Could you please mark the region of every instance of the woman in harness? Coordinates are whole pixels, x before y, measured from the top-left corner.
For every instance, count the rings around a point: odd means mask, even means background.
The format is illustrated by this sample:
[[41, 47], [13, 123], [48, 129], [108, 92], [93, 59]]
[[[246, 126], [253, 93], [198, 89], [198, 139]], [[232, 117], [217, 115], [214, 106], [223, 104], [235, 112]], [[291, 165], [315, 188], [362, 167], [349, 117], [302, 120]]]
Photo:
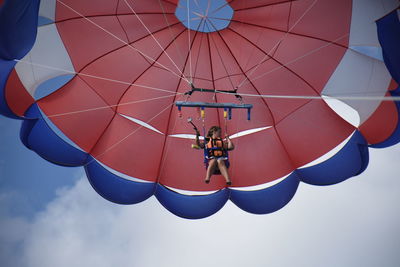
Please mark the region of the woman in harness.
[[204, 149], [206, 145], [208, 153], [206, 157], [208, 161], [207, 175], [206, 173], [205, 183], [209, 183], [211, 177], [215, 172], [218, 168], [220, 172], [224, 177], [227, 185], [231, 185], [231, 181], [229, 175], [227, 166], [225, 162], [228, 160], [227, 155], [227, 151], [233, 150], [234, 146], [228, 135], [225, 136], [225, 142], [221, 137], [221, 128], [217, 126], [212, 126], [208, 132], [207, 136], [204, 142], [199, 141], [199, 136], [200, 134], [197, 130], [196, 135], [196, 145]]

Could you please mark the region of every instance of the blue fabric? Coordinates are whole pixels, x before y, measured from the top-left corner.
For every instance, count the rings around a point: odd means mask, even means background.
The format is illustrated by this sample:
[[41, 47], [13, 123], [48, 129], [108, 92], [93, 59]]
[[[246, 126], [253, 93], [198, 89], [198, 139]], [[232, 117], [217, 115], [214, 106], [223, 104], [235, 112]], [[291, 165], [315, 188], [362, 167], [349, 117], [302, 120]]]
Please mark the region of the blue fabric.
[[378, 37], [382, 48], [383, 52], [384, 61], [386, 65], [394, 80], [399, 84], [400, 84], [400, 28], [400, 22], [397, 13], [396, 9], [386, 16], [380, 19], [376, 22], [377, 26]]
[[231, 189], [231, 195], [230, 197], [231, 201], [244, 211], [256, 214], [266, 214], [274, 212], [284, 207], [293, 197], [297, 190], [299, 183], [299, 179], [295, 171], [278, 184], [277, 184], [267, 188], [259, 190], [251, 191], [243, 191]]
[[[390, 13], [376, 22], [377, 26], [377, 31], [380, 44], [382, 48], [384, 61], [386, 66], [394, 80], [400, 85], [400, 23], [398, 15], [396, 9]], [[400, 142], [400, 127], [399, 121], [395, 130], [391, 136], [386, 140], [382, 142], [377, 144], [371, 145], [371, 147], [376, 148], [383, 148], [391, 146], [396, 144]], [[397, 88], [397, 90], [391, 92], [391, 96], [400, 96], [400, 88]], [[396, 101], [396, 105], [399, 117], [400, 119], [400, 103]]]
[[99, 194], [104, 198], [115, 203], [122, 204], [133, 204], [141, 202], [152, 196], [155, 190], [155, 183], [145, 182], [137, 182], [125, 179], [118, 176], [110, 172], [102, 166], [90, 156], [89, 164], [85, 166], [85, 170], [88, 178], [92, 186], [96, 191]]
[[341, 182], [353, 176], [360, 174], [365, 169], [368, 162], [368, 152], [367, 143], [365, 139], [359, 131], [356, 131], [345, 146], [336, 154], [332, 157], [325, 161], [316, 165], [309, 167], [296, 170], [302, 181], [310, 184], [319, 185], [329, 185]]
[[7, 60], [20, 59], [24, 57], [29, 52], [33, 45], [36, 38], [38, 22], [38, 15], [40, 0], [6, 0], [4, 4], [0, 8], [0, 58]]
[[80, 166], [85, 163], [88, 157], [87, 153], [81, 151], [70, 145], [60, 138], [47, 124], [41, 115], [37, 104], [33, 104], [27, 111], [27, 117], [31, 118], [24, 121], [21, 130], [21, 141], [29, 148], [33, 150], [42, 157], [47, 160], [56, 164], [64, 166]]
[[204, 218], [210, 216], [215, 213], [222, 208], [228, 199], [230, 190], [228, 189], [223, 189], [214, 193], [207, 195], [196, 195], [192, 196], [180, 194], [169, 189], [161, 185], [160, 184], [157, 188], [155, 195], [159, 202], [168, 210], [172, 213], [180, 217], [190, 219], [197, 219]]
[[[374, 148], [383, 148], [392, 146], [400, 142], [400, 124], [398, 120], [396, 128], [390, 137], [386, 139], [386, 140], [382, 142], [377, 144], [371, 145], [370, 146]], [[400, 88], [399, 86], [396, 90], [391, 92], [392, 97], [393, 96], [400, 97]], [[398, 114], [398, 118], [400, 119], [400, 102], [398, 101], [396, 102], [395, 102]]]
[[5, 94], [5, 87], [10, 74], [16, 63], [15, 61], [11, 61], [3, 60], [0, 57], [0, 114], [4, 115], [8, 117], [18, 119], [19, 117], [14, 114], [9, 107], [6, 101]]

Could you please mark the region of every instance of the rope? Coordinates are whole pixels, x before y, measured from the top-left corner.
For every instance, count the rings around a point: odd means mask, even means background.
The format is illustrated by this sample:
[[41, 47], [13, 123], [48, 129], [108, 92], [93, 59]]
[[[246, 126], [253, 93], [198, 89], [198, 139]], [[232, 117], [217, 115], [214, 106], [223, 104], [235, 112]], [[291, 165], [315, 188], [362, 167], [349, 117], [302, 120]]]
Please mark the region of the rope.
[[173, 74], [181, 79], [183, 79], [188, 82], [189, 81], [185, 78], [179, 75], [156, 60], [149, 56], [145, 54], [141, 51], [130, 44], [126, 42], [114, 34], [109, 31], [98, 24], [89, 19], [77, 11], [60, 0], [55, 0], [66, 7], [92, 24], [105, 32], [121, 42], [148, 59], [164, 68]]
[[[248, 84], [255, 81], [275, 71], [285, 67], [295, 62], [318, 51], [335, 43], [335, 42], [348, 36], [351, 33], [347, 33], [330, 42], [328, 42], [320, 47], [319, 47], [308, 52], [303, 55], [296, 58], [288, 62], [270, 70], [262, 74], [251, 79], [251, 82], [250, 81], [244, 82], [241, 83], [241, 86]], [[250, 75], [246, 76], [249, 77], [249, 76]]]
[[[221, 62], [223, 66], [227, 76], [231, 84], [233, 91], [235, 88], [235, 87], [232, 80], [230, 75], [224, 62], [217, 46], [214, 40], [213, 35], [211, 35], [211, 39], [215, 47], [215, 51], [216, 50]], [[206, 20], [210, 22], [213, 27], [215, 28], [211, 21], [206, 18]], [[208, 25], [207, 23], [207, 27], [209, 31], [211, 31]]]
[[[192, 65], [191, 52], [191, 37], [190, 30], [191, 32], [190, 25], [190, 18], [189, 14], [190, 4], [190, 0], [187, 0], [187, 11], [188, 27], [187, 32], [188, 30], [188, 48], [189, 64], [190, 82], [190, 84], [193, 84]], [[199, 24], [199, 28], [201, 23], [201, 21]]]
[[171, 38], [173, 39], [173, 42], [176, 50], [177, 50], [181, 61], [183, 61], [183, 55], [181, 49], [178, 48], [176, 41], [175, 43], [176, 38], [175, 38], [173, 33], [172, 31], [172, 27], [171, 27], [166, 15], [166, 12], [164, 6], [161, 1], [163, 0], [158, 0], [160, 7], [162, 10], [163, 15], [167, 25], [168, 25], [169, 30]]
[[260, 61], [256, 66], [257, 67], [253, 68], [249, 75], [246, 75], [246, 78], [236, 87], [239, 88], [240, 88], [258, 68], [275, 48], [283, 41], [294, 28], [303, 18], [314, 6], [317, 2], [319, 0], [314, 0], [314, 1], [306, 10], [302, 15], [293, 25], [285, 34], [271, 49]]
[[[120, 144], [128, 138], [133, 135], [138, 131], [142, 129], [145, 126], [140, 125], [140, 126], [121, 139], [120, 140], [109, 147], [101, 153], [96, 156], [96, 159], [93, 157], [94, 159], [85, 164], [84, 166], [86, 166], [93, 162], [93, 161], [99, 158], [114, 148]], [[160, 115], [165, 111], [171, 107], [174, 103], [171, 103], [154, 116], [147, 121], [146, 120], [146, 124], [148, 124], [153, 120]]]
[[179, 68], [174, 61], [169, 55], [166, 50], [165, 50], [154, 36], [149, 29], [142, 20], [137, 14], [132, 7], [127, 1], [128, 0], [124, 0], [124, 1], [129, 8], [134, 14], [146, 30], [149, 34], [155, 41], [161, 49], [169, 59], [178, 71], [182, 76], [183, 79], [190, 84], [190, 82]]
[[[254, 97], [277, 99], [315, 99], [322, 100], [326, 97], [327, 98], [331, 98], [339, 100], [351, 100], [372, 101], [376, 100], [387, 101], [400, 101], [400, 96], [353, 96], [347, 95], [337, 96], [310, 96], [302, 95], [304, 96], [298, 95], [269, 95], [249, 94], [244, 93], [239, 95], [243, 96]], [[216, 91], [218, 93], [227, 94], [229, 94], [222, 91]]]
[[45, 115], [49, 118], [54, 117], [58, 117], [62, 116], [75, 114], [93, 111], [115, 107], [117, 107], [134, 104], [139, 103], [148, 102], [161, 99], [175, 96], [177, 94], [174, 94], [170, 95], [152, 98], [140, 100], [127, 102], [113, 105], [109, 105], [93, 108], [75, 111], [69, 112], [61, 113], [50, 115]]
[[26, 64], [30, 64], [36, 66], [54, 70], [60, 71], [71, 74], [93, 78], [117, 83], [127, 85], [133, 85], [141, 87], [148, 89], [164, 92], [171, 93], [175, 93], [175, 92], [155, 87], [127, 82], [109, 78], [88, 74], [83, 73], [81, 72], [77, 72], [69, 70], [59, 68], [31, 62], [24, 60], [22, 60], [14, 59], [14, 61], [19, 63], [20, 62]]

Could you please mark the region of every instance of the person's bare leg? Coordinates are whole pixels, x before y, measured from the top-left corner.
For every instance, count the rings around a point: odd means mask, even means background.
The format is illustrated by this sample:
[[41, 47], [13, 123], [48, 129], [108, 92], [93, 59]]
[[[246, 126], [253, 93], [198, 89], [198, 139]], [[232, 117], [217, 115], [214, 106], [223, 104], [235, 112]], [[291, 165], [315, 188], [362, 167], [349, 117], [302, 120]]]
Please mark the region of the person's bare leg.
[[214, 172], [216, 168], [217, 164], [217, 160], [215, 159], [211, 159], [209, 162], [209, 167], [208, 165], [207, 172], [205, 182], [208, 183], [209, 183], [210, 179]]
[[230, 185], [231, 183], [231, 181], [229, 175], [228, 170], [227, 168], [224, 160], [218, 160], [218, 166], [221, 173], [224, 177], [226, 181], [226, 183]]

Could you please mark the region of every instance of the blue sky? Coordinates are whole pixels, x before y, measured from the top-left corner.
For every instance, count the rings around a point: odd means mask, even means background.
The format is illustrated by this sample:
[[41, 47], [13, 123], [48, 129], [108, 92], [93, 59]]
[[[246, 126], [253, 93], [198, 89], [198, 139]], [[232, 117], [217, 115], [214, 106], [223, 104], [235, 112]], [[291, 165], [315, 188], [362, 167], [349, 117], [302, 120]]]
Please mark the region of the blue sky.
[[70, 168], [58, 166], [50, 163], [44, 160], [35, 153], [29, 150], [21, 144], [19, 137], [19, 131], [22, 121], [10, 119], [2, 116], [0, 118], [0, 135], [2, 142], [0, 149], [0, 189], [1, 201], [7, 203], [0, 208], [2, 213], [13, 215], [20, 215], [30, 217], [36, 212], [42, 210], [48, 202], [55, 197], [55, 190], [60, 187], [73, 185], [76, 181], [83, 173], [82, 168]]

